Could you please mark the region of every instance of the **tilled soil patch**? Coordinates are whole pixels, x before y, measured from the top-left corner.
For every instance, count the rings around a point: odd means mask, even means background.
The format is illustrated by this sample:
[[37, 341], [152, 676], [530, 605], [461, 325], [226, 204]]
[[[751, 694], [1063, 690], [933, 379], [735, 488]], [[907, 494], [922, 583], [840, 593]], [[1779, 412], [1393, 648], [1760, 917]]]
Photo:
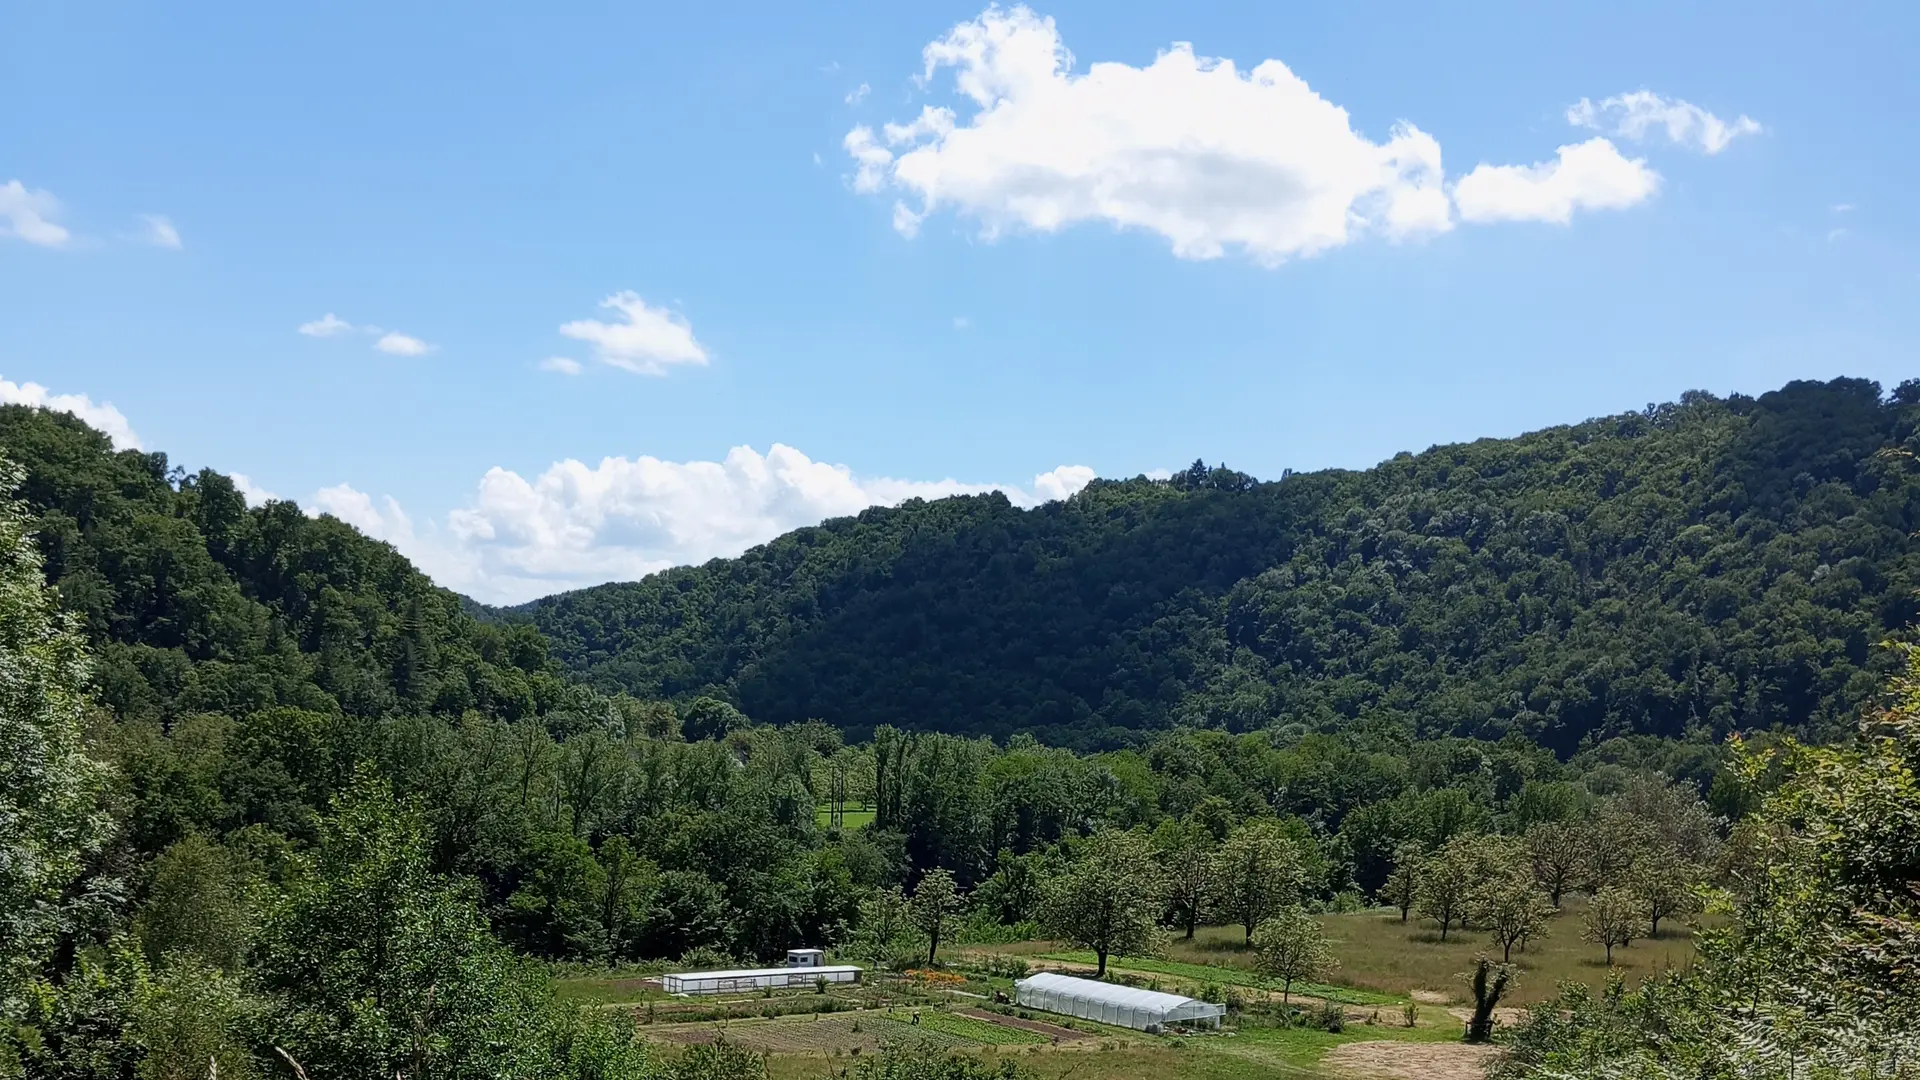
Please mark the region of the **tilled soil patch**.
[[957, 1014], [1050, 1037], [1063, 1042], [1093, 1037], [1087, 1033], [1048, 1023], [1004, 1015], [981, 1009], [956, 1009]]

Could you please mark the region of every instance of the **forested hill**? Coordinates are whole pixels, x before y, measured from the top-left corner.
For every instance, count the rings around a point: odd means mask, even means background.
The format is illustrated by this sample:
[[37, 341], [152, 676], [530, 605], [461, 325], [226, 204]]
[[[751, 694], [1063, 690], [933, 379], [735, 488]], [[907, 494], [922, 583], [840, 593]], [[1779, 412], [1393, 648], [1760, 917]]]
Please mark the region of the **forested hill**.
[[206, 469], [190, 476], [170, 467], [165, 454], [113, 450], [109, 439], [67, 414], [7, 405], [0, 408], [0, 453], [24, 471], [19, 494], [63, 606], [79, 618], [95, 658], [94, 692], [120, 719], [163, 721], [194, 713], [255, 714], [275, 706], [369, 718], [399, 713], [461, 714], [470, 709], [508, 719], [534, 715], [568, 687], [531, 628], [483, 625], [462, 611], [460, 597], [436, 586], [394, 550], [329, 517], [311, 518], [287, 501], [249, 509], [229, 478]]
[[882, 724], [999, 736], [1028, 729], [1047, 742], [1083, 747], [1120, 744], [1176, 722], [1244, 730], [1274, 724], [1370, 726], [1495, 737], [1514, 731], [1566, 752], [1588, 737], [1630, 732], [1703, 736], [1781, 725], [1837, 732], [1874, 685], [1875, 644], [1914, 618], [1920, 470], [1911, 455], [1920, 418], [1920, 381], [1889, 393], [1862, 379], [1796, 383], [1756, 398], [1687, 394], [1681, 402], [1526, 435], [1403, 454], [1370, 470], [1289, 475], [1274, 483], [1200, 465], [1168, 481], [1097, 482], [1071, 500], [1022, 512], [997, 494], [908, 504], [796, 531], [737, 558], [548, 598], [511, 612], [541, 628], [559, 660], [595, 685], [649, 697], [720, 693], [759, 721], [825, 720], [859, 734]]

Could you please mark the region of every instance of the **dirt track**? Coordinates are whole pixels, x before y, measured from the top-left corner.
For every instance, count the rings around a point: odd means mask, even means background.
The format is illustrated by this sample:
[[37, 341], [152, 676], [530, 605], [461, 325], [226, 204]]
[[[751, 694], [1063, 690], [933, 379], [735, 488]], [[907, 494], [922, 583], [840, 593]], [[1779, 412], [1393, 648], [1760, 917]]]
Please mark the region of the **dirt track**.
[[1452, 1043], [1424, 1043], [1380, 1040], [1343, 1044], [1329, 1051], [1322, 1062], [1328, 1069], [1367, 1080], [1482, 1080], [1488, 1059], [1496, 1052], [1492, 1047]]
[[1007, 1016], [980, 1009], [956, 1009], [957, 1014], [1003, 1026], [1024, 1030], [1049, 1037], [1061, 1042], [1090, 1038], [1088, 1033], [1074, 1030], [1047, 1023]]

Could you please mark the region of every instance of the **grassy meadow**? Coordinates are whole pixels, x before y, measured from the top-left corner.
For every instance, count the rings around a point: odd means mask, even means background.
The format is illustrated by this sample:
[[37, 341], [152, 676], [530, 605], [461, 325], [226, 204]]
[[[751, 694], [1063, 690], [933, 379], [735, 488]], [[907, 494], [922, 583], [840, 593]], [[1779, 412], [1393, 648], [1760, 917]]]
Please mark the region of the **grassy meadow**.
[[[645, 1036], [670, 1048], [723, 1038], [762, 1053], [772, 1080], [809, 1080], [840, 1075], [853, 1060], [892, 1045], [958, 1050], [996, 1060], [1013, 1058], [1043, 1078], [1098, 1077], [1116, 1080], [1219, 1080], [1273, 1077], [1357, 1078], [1418, 1075], [1425, 1080], [1466, 1080], [1482, 1075], [1486, 1051], [1459, 1043], [1466, 991], [1460, 976], [1491, 945], [1481, 932], [1454, 930], [1443, 943], [1431, 926], [1388, 909], [1320, 916], [1340, 966], [1319, 982], [1294, 984], [1294, 999], [1324, 998], [1342, 1006], [1348, 1019], [1342, 1032], [1276, 1025], [1263, 1001], [1277, 1000], [1280, 986], [1256, 972], [1238, 927], [1202, 927], [1192, 941], [1174, 938], [1160, 957], [1110, 957], [1110, 977], [1177, 993], [1237, 996], [1252, 1009], [1219, 1033], [1158, 1036], [1038, 1013], [1010, 1016], [984, 1008], [989, 991], [1010, 989], [1010, 979], [978, 975], [982, 951], [1023, 955], [1035, 968], [1090, 969], [1093, 957], [1057, 942], [1033, 941], [991, 946], [957, 946], [943, 953], [943, 962], [974, 973], [967, 983], [948, 987], [878, 973], [857, 987], [834, 987], [831, 1002], [809, 990], [694, 1000], [664, 995], [646, 982], [647, 971], [631, 970], [570, 976], [556, 980], [564, 997], [602, 1007], [631, 1010]], [[1603, 982], [1608, 972], [1599, 948], [1581, 940], [1581, 906], [1577, 898], [1552, 920], [1547, 933], [1512, 958], [1522, 974], [1503, 1005], [1522, 1006], [1550, 998], [1561, 981]], [[1614, 966], [1631, 979], [1692, 962], [1692, 932], [1678, 924], [1658, 938], [1615, 951]], [[1415, 1026], [1405, 1026], [1402, 1009], [1412, 1006]]]
[[[1339, 966], [1325, 981], [1334, 987], [1333, 998], [1352, 1005], [1404, 999], [1418, 991], [1422, 1000], [1466, 1001], [1469, 997], [1460, 977], [1481, 953], [1499, 957], [1499, 947], [1482, 932], [1454, 928], [1442, 943], [1435, 927], [1414, 917], [1402, 924], [1396, 909], [1373, 909], [1357, 913], [1320, 916]], [[1583, 897], [1572, 897], [1551, 921], [1545, 934], [1511, 956], [1520, 976], [1502, 1004], [1522, 1006], [1551, 998], [1563, 980], [1603, 985], [1609, 971], [1601, 947], [1582, 940]], [[1175, 936], [1162, 957], [1110, 959], [1110, 967], [1120, 971], [1263, 989], [1270, 983], [1253, 972], [1254, 958], [1239, 927], [1201, 926], [1192, 942]], [[1631, 982], [1663, 969], [1687, 967], [1695, 953], [1691, 929], [1677, 921], [1662, 927], [1661, 937], [1614, 949], [1613, 965]], [[1039, 941], [996, 947], [996, 951], [1024, 954], [1036, 965], [1092, 964], [1092, 955], [1065, 950], [1058, 943]], [[1296, 982], [1294, 993], [1316, 995], [1312, 986]]]

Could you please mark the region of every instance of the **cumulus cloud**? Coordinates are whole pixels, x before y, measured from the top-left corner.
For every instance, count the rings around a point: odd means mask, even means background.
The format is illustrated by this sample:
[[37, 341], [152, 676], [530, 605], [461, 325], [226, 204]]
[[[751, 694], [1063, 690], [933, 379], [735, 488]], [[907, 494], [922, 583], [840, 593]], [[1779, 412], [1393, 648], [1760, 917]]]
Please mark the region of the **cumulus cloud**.
[[1698, 106], [1680, 99], [1669, 99], [1650, 91], [1643, 90], [1606, 98], [1596, 103], [1585, 97], [1568, 109], [1566, 117], [1569, 124], [1601, 131], [1632, 140], [1641, 140], [1656, 132], [1663, 133], [1669, 141], [1712, 155], [1724, 150], [1736, 137], [1762, 133], [1764, 127], [1744, 114], [1729, 122]]
[[411, 522], [395, 498], [386, 495], [377, 503], [371, 496], [343, 483], [318, 490], [310, 501], [308, 512], [329, 514], [355, 527], [370, 537], [392, 543], [404, 552], [414, 545], [415, 536]]
[[857, 88], [849, 92], [845, 97], [845, 103], [849, 105], [857, 105], [870, 94], [870, 86], [863, 81]]
[[1471, 222], [1520, 221], [1568, 222], [1575, 210], [1616, 209], [1632, 206], [1653, 196], [1661, 179], [1642, 159], [1626, 159], [1608, 139], [1598, 137], [1579, 144], [1560, 147], [1555, 160], [1526, 166], [1481, 164], [1457, 182], [1453, 194], [1462, 219]]
[[385, 332], [374, 342], [373, 349], [391, 355], [407, 357], [423, 356], [434, 348], [420, 339], [398, 332]]
[[267, 502], [279, 499], [278, 495], [258, 484], [245, 474], [236, 472], [227, 475], [249, 506], [257, 507]]
[[297, 328], [297, 332], [303, 335], [315, 337], [330, 337], [355, 330], [353, 325], [339, 318], [333, 312], [328, 312], [320, 319], [304, 323]]
[[1039, 475], [1027, 486], [860, 477], [844, 466], [815, 461], [794, 448], [776, 444], [764, 455], [749, 447], [736, 447], [721, 461], [670, 462], [651, 457], [605, 459], [593, 467], [575, 460], [559, 461], [531, 479], [500, 467], [487, 471], [470, 503], [450, 514], [443, 526], [416, 527], [398, 504], [340, 485], [317, 494], [313, 505], [397, 546], [442, 584], [492, 602], [519, 602], [550, 593], [615, 580], [632, 580], [666, 568], [737, 554], [795, 528], [906, 500], [999, 490], [1022, 507], [1071, 496], [1095, 475], [1086, 466], [1063, 466]]
[[182, 239], [176, 226], [164, 215], [145, 214], [140, 216], [146, 227], [141, 237], [143, 242], [156, 246], [177, 250], [183, 247]]
[[543, 360], [539, 366], [543, 370], [571, 376], [580, 374], [583, 369], [579, 362], [570, 358], [558, 356], [554, 356]]
[[682, 364], [703, 365], [709, 360], [705, 348], [696, 339], [688, 321], [667, 309], [651, 307], [635, 292], [621, 291], [602, 301], [601, 306], [622, 316], [616, 323], [589, 319], [567, 322], [558, 328], [561, 335], [592, 344], [599, 362], [639, 374], [664, 375], [670, 366]]
[[[1163, 236], [1178, 258], [1208, 259], [1238, 251], [1268, 265], [1321, 253], [1369, 235], [1403, 240], [1445, 232], [1461, 221], [1529, 220], [1563, 222], [1575, 211], [1622, 208], [1644, 201], [1658, 191], [1658, 174], [1602, 137], [1561, 149], [1556, 160], [1530, 165], [1485, 164], [1449, 185], [1438, 140], [1406, 119], [1396, 122], [1381, 142], [1355, 129], [1346, 110], [1323, 97], [1277, 58], [1243, 69], [1229, 59], [1201, 57], [1186, 43], [1174, 43], [1145, 65], [1098, 61], [1079, 71], [1053, 20], [1024, 7], [991, 7], [924, 47], [918, 83], [925, 89], [950, 74], [954, 103], [928, 104], [904, 122], [855, 126], [841, 140], [854, 167], [850, 184], [857, 193], [893, 196], [892, 224], [903, 236], [914, 237], [928, 216], [944, 210], [972, 219], [989, 240], [1011, 231], [1052, 232], [1091, 221]], [[1735, 137], [1762, 130], [1749, 116], [1727, 122], [1692, 104], [1643, 91], [1572, 106], [1568, 121], [1634, 140], [1660, 131], [1673, 141], [1715, 154]]]
[[39, 407], [72, 414], [92, 427], [108, 435], [118, 449], [140, 449], [142, 444], [126, 417], [109, 402], [94, 402], [86, 394], [55, 394], [42, 385], [33, 382], [15, 383], [0, 377], [0, 404], [12, 404]]
[[1231, 60], [1198, 57], [1188, 44], [1176, 43], [1143, 68], [1107, 61], [1078, 74], [1053, 21], [1023, 7], [991, 8], [924, 48], [923, 86], [948, 69], [971, 115], [931, 104], [908, 123], [852, 129], [843, 142], [856, 167], [852, 185], [860, 192], [898, 191], [895, 226], [909, 236], [927, 215], [947, 207], [978, 220], [988, 237], [1016, 228], [1048, 233], [1079, 222], [1097, 221], [1159, 233], [1182, 258], [1214, 258], [1234, 248], [1268, 263], [1327, 250], [1368, 232], [1401, 238], [1443, 231], [1451, 224], [1438, 142], [1409, 123], [1398, 123], [1380, 143], [1355, 131], [1345, 110], [1323, 98], [1278, 60], [1267, 60], [1242, 73]]
[[17, 178], [0, 185], [0, 237], [12, 237], [38, 246], [63, 247], [71, 238], [70, 232], [53, 220], [60, 212], [60, 202], [47, 191], [27, 189]]

